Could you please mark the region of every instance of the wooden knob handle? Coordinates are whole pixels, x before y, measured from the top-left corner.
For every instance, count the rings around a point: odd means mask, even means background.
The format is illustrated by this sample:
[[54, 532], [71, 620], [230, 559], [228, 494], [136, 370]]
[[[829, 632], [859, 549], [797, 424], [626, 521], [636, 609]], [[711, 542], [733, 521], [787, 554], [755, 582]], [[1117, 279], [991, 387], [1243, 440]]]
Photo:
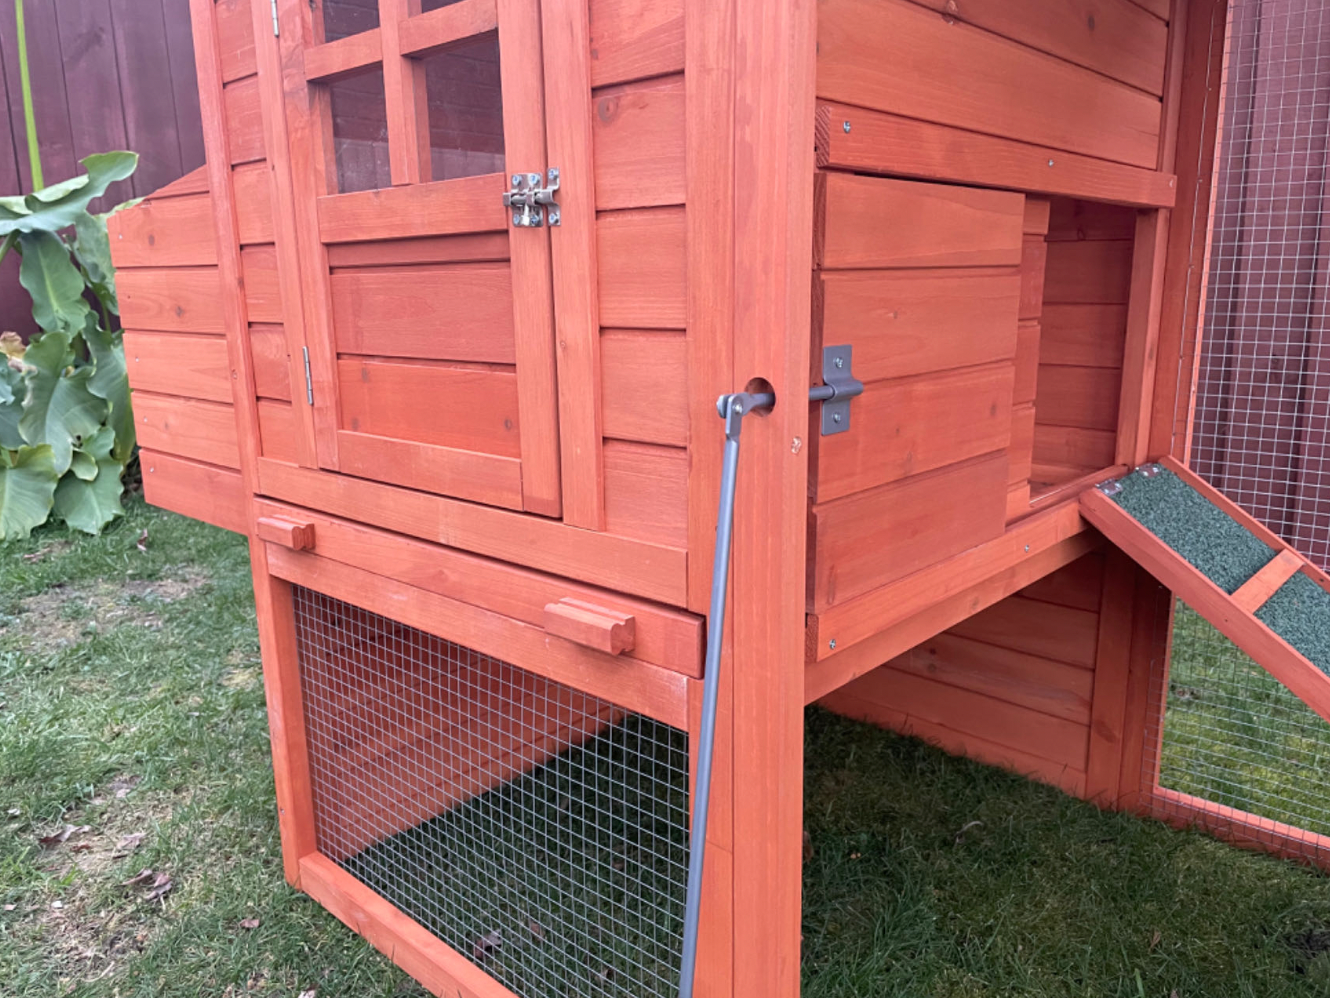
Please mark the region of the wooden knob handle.
[[547, 632], [594, 649], [611, 654], [631, 651], [635, 643], [635, 618], [631, 615], [573, 598], [564, 598], [556, 602], [547, 604], [544, 609], [545, 628]]
[[313, 550], [315, 543], [315, 529], [313, 523], [279, 516], [259, 517], [257, 524], [257, 534], [260, 539], [282, 545], [296, 551]]

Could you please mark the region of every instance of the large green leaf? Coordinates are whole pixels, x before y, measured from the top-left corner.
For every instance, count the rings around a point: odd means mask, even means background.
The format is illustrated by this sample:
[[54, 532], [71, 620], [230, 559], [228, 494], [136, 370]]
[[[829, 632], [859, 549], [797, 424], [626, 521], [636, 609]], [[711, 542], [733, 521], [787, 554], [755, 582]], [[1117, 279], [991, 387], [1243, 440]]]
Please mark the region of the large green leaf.
[[54, 495], [54, 510], [70, 527], [96, 535], [113, 519], [123, 513], [121, 502], [123, 464], [110, 455], [115, 442], [115, 433], [109, 426], [105, 426], [89, 440], [78, 454], [93, 461], [94, 475], [89, 479], [74, 475], [66, 475], [59, 482]]
[[108, 403], [109, 411], [106, 421], [115, 431], [114, 457], [121, 462], [127, 462], [132, 455], [136, 439], [122, 335], [94, 326], [85, 331], [85, 338], [96, 369], [87, 385], [91, 392]]
[[42, 330], [78, 333], [82, 331], [92, 310], [84, 297], [85, 283], [82, 275], [72, 262], [68, 245], [58, 236], [48, 232], [24, 233], [20, 238], [22, 257], [20, 268], [20, 282], [33, 299], [33, 317]]
[[20, 433], [18, 427], [22, 414], [22, 404], [26, 390], [22, 374], [17, 370], [0, 361], [0, 448], [15, 450], [23, 446], [25, 442]]
[[51, 446], [57, 472], [62, 475], [69, 469], [74, 448], [97, 432], [107, 416], [107, 403], [88, 389], [88, 382], [94, 373], [91, 364], [71, 371], [68, 366], [73, 360], [68, 337], [63, 333], [48, 332], [30, 343], [24, 358], [27, 389], [19, 430], [25, 440], [31, 445], [47, 444]]
[[85, 213], [90, 202], [105, 193], [110, 184], [129, 177], [137, 166], [138, 156], [131, 152], [113, 152], [88, 156], [81, 161], [87, 173], [27, 195], [0, 198], [0, 237], [15, 231], [26, 233], [41, 232], [53, 233], [75, 224], [80, 214]]
[[106, 219], [110, 213], [103, 215], [92, 215], [84, 211], [74, 222], [76, 237], [73, 247], [75, 257], [85, 273], [89, 284], [104, 308], [112, 314], [119, 314], [115, 286], [115, 273], [111, 258]]
[[0, 540], [25, 539], [33, 528], [45, 522], [52, 507], [59, 474], [55, 468], [52, 450], [47, 444], [35, 447], [22, 447], [14, 453], [0, 449]]

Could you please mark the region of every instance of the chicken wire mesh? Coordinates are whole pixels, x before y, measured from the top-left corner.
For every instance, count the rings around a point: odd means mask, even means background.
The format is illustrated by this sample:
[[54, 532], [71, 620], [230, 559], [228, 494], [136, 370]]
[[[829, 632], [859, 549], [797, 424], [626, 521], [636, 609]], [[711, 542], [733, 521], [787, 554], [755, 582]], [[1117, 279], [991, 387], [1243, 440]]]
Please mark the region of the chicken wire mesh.
[[1220, 142], [1217, 153], [1210, 260], [1194, 413], [1191, 465], [1201, 475], [1322, 566], [1330, 565], [1330, 252], [1330, 188], [1326, 184], [1330, 149], [1330, 5], [1323, 0], [1231, 0], [1228, 18]]
[[522, 998], [664, 996], [677, 989], [687, 868], [689, 763], [686, 733], [497, 659], [304, 588], [295, 586], [293, 596], [316, 837], [319, 850]]
[[[1151, 693], [1150, 727], [1146, 733], [1147, 783], [1175, 794], [1156, 794], [1152, 807], [1162, 816], [1175, 815], [1217, 831], [1242, 827], [1246, 838], [1259, 839], [1261, 829], [1314, 862], [1330, 862], [1330, 725], [1182, 601], [1176, 601], [1171, 653], [1167, 671], [1158, 668]], [[1201, 815], [1187, 797], [1219, 805]]]

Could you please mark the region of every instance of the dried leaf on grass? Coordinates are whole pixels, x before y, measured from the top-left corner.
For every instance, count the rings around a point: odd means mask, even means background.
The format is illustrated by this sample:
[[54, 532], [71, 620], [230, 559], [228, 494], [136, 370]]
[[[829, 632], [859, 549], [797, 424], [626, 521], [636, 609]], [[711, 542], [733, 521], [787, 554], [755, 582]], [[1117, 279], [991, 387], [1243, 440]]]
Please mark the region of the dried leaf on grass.
[[138, 886], [150, 882], [154, 876], [154, 871], [150, 868], [143, 868], [133, 877], [121, 883], [121, 886]]
[[141, 844], [145, 837], [145, 833], [139, 832], [127, 835], [121, 838], [117, 845], [117, 849], [113, 856], [116, 859], [125, 858], [137, 849]]
[[241, 929], [252, 930], [257, 928], [261, 925], [261, 920], [257, 918], [248, 918], [246, 919], [242, 919], [238, 924]]
[[149, 531], [145, 528], [137, 539], [136, 546], [139, 551], [146, 553], [149, 536]]
[[67, 824], [61, 831], [45, 836], [38, 837], [38, 843], [46, 848], [54, 848], [66, 842], [71, 836], [86, 833], [92, 829], [88, 825], [76, 826]]

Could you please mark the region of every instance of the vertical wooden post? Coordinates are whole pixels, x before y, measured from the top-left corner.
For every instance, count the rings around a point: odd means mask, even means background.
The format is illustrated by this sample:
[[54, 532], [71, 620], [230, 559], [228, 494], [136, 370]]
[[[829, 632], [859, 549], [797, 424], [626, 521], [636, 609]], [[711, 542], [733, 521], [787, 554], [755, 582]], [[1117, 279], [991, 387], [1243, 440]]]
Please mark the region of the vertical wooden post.
[[811, 313], [812, 205], [816, 11], [814, 0], [735, 0], [734, 165], [736, 188], [744, 193], [735, 199], [734, 360], [736, 384], [761, 377], [773, 386], [778, 400], [771, 415], [746, 418], [734, 534], [733, 589], [734, 842], [742, 845], [734, 853], [734, 995], [791, 998], [799, 993], [805, 560], [809, 359]]
[[387, 109], [390, 174], [394, 187], [431, 180], [430, 140], [425, 75], [422, 61], [401, 55], [400, 24], [407, 17], [421, 12], [421, 0], [379, 0], [385, 104]]
[[246, 512], [275, 769], [285, 877], [293, 884], [298, 882], [300, 858], [313, 850], [312, 806], [309, 795], [289, 587], [275, 584], [268, 573], [265, 545], [255, 535], [254, 497], [257, 491], [258, 425], [257, 406], [248, 336], [248, 314], [243, 287], [231, 161], [224, 109], [222, 76], [213, 0], [192, 0], [190, 5], [209, 183], [218, 243], [218, 268], [240, 454], [240, 467], [246, 493]]
[[1092, 699], [1085, 795], [1089, 799], [1104, 806], [1112, 805], [1118, 798], [1123, 745], [1124, 715], [1128, 692], [1132, 637], [1132, 618], [1137, 569], [1127, 556], [1115, 548], [1109, 548], [1105, 561], [1099, 618]]

